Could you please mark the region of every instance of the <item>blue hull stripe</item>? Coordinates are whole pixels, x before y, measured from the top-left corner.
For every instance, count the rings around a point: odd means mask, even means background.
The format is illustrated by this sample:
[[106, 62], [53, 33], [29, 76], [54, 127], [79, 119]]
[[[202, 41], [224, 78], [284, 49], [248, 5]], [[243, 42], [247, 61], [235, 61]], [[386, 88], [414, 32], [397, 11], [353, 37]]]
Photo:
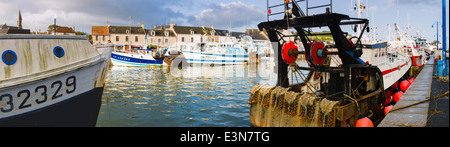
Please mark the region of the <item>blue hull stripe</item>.
[[244, 62], [248, 60], [216, 60], [200, 59], [187, 59], [187, 61], [196, 62], [210, 62], [225, 63], [231, 63], [236, 62], [240, 63], [238, 62]]
[[240, 54], [239, 56], [239, 54], [235, 55], [231, 54], [219, 54], [203, 53], [199, 52], [187, 51], [182, 51], [188, 53], [192, 53], [206, 55], [217, 56], [222, 57], [226, 57], [241, 58], [248, 58], [248, 55], [244, 55]]
[[121, 63], [130, 65], [135, 66], [164, 66], [164, 64], [150, 64], [136, 63], [129, 62], [115, 59], [112, 59], [112, 61]]
[[128, 57], [120, 55], [119, 55], [112, 53], [111, 58], [119, 61], [122, 61], [122, 63], [129, 63], [133, 64], [131, 63], [140, 64], [163, 64], [163, 60], [149, 60], [136, 58]]

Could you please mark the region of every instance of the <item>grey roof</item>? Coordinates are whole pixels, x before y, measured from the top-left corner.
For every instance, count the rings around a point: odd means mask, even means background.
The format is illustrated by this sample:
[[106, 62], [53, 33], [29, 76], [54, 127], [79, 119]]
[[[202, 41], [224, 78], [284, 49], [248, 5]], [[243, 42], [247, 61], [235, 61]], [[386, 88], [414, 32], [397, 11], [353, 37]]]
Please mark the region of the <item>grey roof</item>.
[[[110, 34], [128, 34], [127, 31], [128, 30], [130, 30], [130, 26], [110, 26], [109, 31]], [[131, 26], [131, 34], [145, 34], [145, 30], [141, 27]]]

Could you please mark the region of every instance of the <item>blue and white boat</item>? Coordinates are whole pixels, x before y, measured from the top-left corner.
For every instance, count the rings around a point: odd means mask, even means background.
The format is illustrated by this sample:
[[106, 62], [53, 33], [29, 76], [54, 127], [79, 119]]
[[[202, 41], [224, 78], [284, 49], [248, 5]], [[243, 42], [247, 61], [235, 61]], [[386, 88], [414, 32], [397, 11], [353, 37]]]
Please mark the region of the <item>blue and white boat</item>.
[[187, 63], [191, 63], [198, 64], [198, 63], [205, 64], [242, 64], [248, 62], [248, 54], [246, 50], [240, 47], [236, 47], [232, 44], [227, 44], [223, 43], [217, 44], [195, 43], [197, 44], [190, 44], [185, 48], [181, 50], [183, 54], [186, 59]]
[[119, 52], [121, 51], [116, 51], [112, 52], [111, 57], [111, 61], [114, 66], [167, 66], [167, 64], [163, 62], [163, 57], [161, 58], [155, 58], [153, 54], [157, 53], [156, 52], [152, 52], [152, 50], [143, 49], [139, 49], [132, 52], [125, 51]]

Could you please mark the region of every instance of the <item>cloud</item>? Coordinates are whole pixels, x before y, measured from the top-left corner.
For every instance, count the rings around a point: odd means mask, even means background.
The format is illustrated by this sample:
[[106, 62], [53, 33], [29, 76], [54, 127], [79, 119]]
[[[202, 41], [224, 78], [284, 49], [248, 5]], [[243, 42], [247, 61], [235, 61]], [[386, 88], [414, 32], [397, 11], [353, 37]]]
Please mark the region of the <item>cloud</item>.
[[18, 11], [20, 9], [22, 13], [23, 23], [24, 28], [31, 29], [31, 31], [38, 31], [36, 30], [46, 31], [48, 25], [53, 24], [53, 18], [57, 18], [57, 24], [65, 26], [74, 26], [82, 31], [90, 32], [91, 26], [98, 25], [106, 25], [106, 21], [110, 21], [112, 25], [129, 25], [129, 16], [133, 16], [132, 25], [137, 26], [141, 23], [148, 25], [165, 23], [169, 19], [179, 19], [187, 17], [180, 13], [166, 6], [178, 6], [184, 3], [177, 0], [154, 0], [150, 1], [146, 0], [129, 0], [125, 1], [119, 0], [38, 0], [0, 0], [0, 10], [3, 10], [0, 14], [0, 23], [6, 23], [9, 25], [15, 25]]
[[409, 5], [407, 6], [414, 5], [424, 5], [428, 6], [433, 5], [441, 5], [441, 0], [388, 0], [388, 4], [389, 6], [393, 6], [397, 5], [397, 4], [401, 6], [404, 5]]
[[189, 22], [196, 26], [202, 26], [200, 25], [209, 26], [213, 26], [216, 28], [227, 28], [232, 22], [232, 27], [235, 28], [240, 27], [244, 27], [248, 24], [252, 24], [256, 22], [260, 22], [265, 19], [266, 16], [264, 10], [258, 10], [254, 5], [250, 5], [239, 2], [229, 2], [231, 3], [211, 4], [206, 8], [204, 9], [198, 14], [189, 18]]

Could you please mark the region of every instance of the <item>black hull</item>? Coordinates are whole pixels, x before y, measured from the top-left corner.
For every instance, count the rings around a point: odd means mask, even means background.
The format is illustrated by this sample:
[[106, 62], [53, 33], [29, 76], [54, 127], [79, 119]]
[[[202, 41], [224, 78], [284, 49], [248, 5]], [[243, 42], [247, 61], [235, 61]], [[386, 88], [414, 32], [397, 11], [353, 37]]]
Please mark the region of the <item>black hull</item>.
[[0, 127], [95, 127], [100, 107], [101, 107], [101, 100], [103, 91], [103, 87], [99, 88], [95, 88], [89, 91], [53, 105], [46, 107], [30, 112], [6, 118], [0, 120]]

